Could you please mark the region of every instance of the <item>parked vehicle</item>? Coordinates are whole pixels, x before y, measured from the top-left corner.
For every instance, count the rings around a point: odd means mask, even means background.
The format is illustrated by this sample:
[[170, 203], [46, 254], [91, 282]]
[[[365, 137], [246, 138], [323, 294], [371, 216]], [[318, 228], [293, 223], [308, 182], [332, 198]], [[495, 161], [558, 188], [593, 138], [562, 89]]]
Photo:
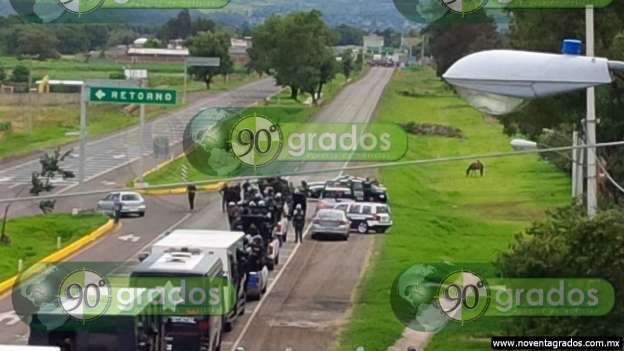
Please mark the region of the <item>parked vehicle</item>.
[[326, 182], [322, 181], [318, 181], [316, 182], [309, 182], [308, 185], [308, 192], [307, 196], [310, 198], [316, 199], [320, 198], [321, 194], [324, 189], [326, 185]]
[[221, 259], [225, 275], [233, 285], [236, 291], [236, 303], [232, 310], [225, 317], [223, 329], [229, 332], [238, 316], [244, 313], [246, 301], [245, 284], [247, 273], [247, 254], [244, 239], [245, 234], [243, 232], [210, 230], [198, 230], [182, 229], [174, 231], [157, 242], [152, 246], [150, 255], [160, 254], [173, 249], [179, 251], [183, 249], [198, 249], [204, 252], [210, 253]]
[[114, 205], [116, 201], [121, 201], [122, 209], [121, 211], [122, 215], [129, 215], [134, 214], [143, 217], [146, 211], [146, 205], [142, 196], [136, 192], [111, 192], [104, 198], [98, 201], [96, 208], [97, 211], [109, 215], [114, 215]]
[[393, 225], [390, 208], [387, 204], [371, 202], [354, 202], [352, 203], [337, 203], [334, 208], [343, 211], [351, 222], [351, 228], [357, 230], [360, 234], [368, 233], [370, 229], [378, 233], [384, 233]]
[[341, 187], [336, 187], [328, 186], [323, 189], [317, 208], [320, 209], [329, 208], [333, 208], [336, 203], [343, 202], [349, 202], [356, 201], [349, 187], [339, 186]]
[[[158, 255], [152, 255], [134, 268], [131, 274], [131, 286], [149, 289], [153, 286], [143, 286], [141, 278], [168, 277], [200, 278], [208, 280], [215, 278], [223, 278], [224, 274], [223, 264], [220, 258], [210, 253], [196, 249], [179, 251], [174, 250]], [[212, 351], [218, 351], [221, 346], [223, 322], [226, 314], [208, 313], [207, 311], [205, 315], [193, 315], [167, 316], [163, 318], [164, 330], [163, 337], [165, 350]], [[225, 306], [229, 290], [225, 288], [221, 291], [220, 299], [224, 313], [234, 306]]]
[[348, 240], [351, 224], [344, 211], [336, 209], [320, 209], [312, 221], [311, 230], [311, 234], [313, 238], [323, 235], [328, 235], [339, 236], [344, 240]]

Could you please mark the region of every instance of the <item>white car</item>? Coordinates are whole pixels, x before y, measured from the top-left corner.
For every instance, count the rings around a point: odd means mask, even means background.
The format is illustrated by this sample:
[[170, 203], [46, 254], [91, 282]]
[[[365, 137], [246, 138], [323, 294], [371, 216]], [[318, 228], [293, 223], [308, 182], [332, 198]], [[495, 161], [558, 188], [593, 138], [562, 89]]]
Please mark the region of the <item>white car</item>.
[[353, 202], [351, 203], [339, 203], [335, 204], [334, 208], [343, 210], [348, 218], [352, 223], [351, 227], [357, 230], [360, 234], [368, 233], [371, 229], [378, 233], [385, 233], [393, 224], [389, 204], [372, 202]]
[[349, 220], [343, 211], [335, 209], [320, 209], [312, 221], [311, 228], [311, 234], [312, 238], [316, 238], [322, 235], [325, 236], [339, 236], [344, 240], [348, 240], [351, 224]]
[[121, 211], [122, 215], [129, 215], [133, 214], [142, 217], [145, 215], [146, 207], [143, 197], [137, 192], [111, 192], [104, 198], [98, 201], [96, 209], [98, 211], [110, 215], [114, 215], [114, 205], [116, 201], [120, 201], [122, 205], [122, 209]]

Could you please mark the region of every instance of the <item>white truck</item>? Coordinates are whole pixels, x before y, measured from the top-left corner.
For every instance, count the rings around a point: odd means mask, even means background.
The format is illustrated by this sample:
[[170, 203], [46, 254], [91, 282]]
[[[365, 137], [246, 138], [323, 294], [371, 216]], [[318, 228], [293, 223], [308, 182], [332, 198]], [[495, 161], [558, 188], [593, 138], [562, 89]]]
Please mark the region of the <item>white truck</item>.
[[245, 251], [244, 238], [245, 234], [242, 232], [215, 230], [205, 230], [179, 229], [172, 232], [157, 242], [152, 245], [150, 256], [156, 254], [161, 254], [173, 250], [181, 251], [191, 249], [198, 249], [202, 252], [217, 256], [223, 263], [223, 269], [225, 274], [231, 283], [235, 286], [237, 293], [237, 302], [233, 309], [228, 315], [224, 322], [224, 330], [227, 331], [231, 330], [234, 320], [240, 315], [244, 314], [246, 299], [245, 285], [246, 279], [246, 273], [244, 265], [240, 260], [241, 254]]

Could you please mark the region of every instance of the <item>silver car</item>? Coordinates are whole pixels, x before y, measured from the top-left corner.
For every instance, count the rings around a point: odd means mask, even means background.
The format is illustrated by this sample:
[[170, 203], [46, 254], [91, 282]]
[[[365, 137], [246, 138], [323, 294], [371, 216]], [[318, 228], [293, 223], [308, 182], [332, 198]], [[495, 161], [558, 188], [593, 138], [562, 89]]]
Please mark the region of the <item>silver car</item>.
[[320, 209], [312, 221], [311, 230], [311, 234], [313, 238], [317, 237], [321, 235], [341, 236], [343, 240], [348, 240], [351, 224], [344, 211], [336, 209]]
[[105, 213], [110, 215], [114, 215], [114, 205], [116, 201], [121, 201], [122, 209], [121, 211], [122, 215], [127, 215], [134, 214], [142, 217], [145, 215], [146, 209], [145, 201], [139, 193], [133, 192], [111, 192], [104, 198], [98, 201], [96, 209], [99, 212]]

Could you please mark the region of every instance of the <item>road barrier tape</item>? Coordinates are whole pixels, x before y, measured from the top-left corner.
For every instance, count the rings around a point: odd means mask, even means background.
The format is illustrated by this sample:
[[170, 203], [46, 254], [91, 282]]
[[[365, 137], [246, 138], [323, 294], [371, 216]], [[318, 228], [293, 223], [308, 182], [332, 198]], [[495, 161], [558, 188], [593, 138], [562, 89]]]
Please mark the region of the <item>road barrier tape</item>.
[[[110, 232], [115, 226], [114, 220], [110, 219], [106, 223], [79, 239], [45, 257], [33, 265], [33, 266], [62, 261], [66, 258], [76, 253], [82, 249]], [[2, 295], [13, 287], [17, 281], [19, 274], [0, 282], [0, 295]]]

